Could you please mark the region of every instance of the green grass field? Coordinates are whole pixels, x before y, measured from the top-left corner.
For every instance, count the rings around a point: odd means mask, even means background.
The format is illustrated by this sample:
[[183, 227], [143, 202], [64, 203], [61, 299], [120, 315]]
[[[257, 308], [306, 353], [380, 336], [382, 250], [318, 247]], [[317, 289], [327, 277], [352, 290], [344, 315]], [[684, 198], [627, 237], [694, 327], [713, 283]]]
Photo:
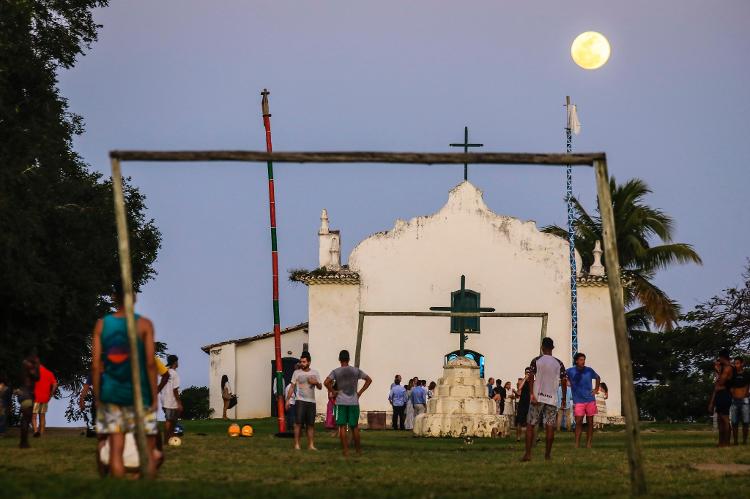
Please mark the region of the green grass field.
[[[623, 431], [616, 429], [595, 434], [594, 449], [573, 449], [571, 433], [558, 433], [551, 463], [543, 460], [543, 449], [536, 447], [532, 463], [521, 463], [522, 446], [513, 439], [475, 439], [471, 446], [458, 439], [419, 439], [407, 432], [363, 431], [364, 454], [360, 457], [342, 458], [338, 441], [318, 426], [318, 452], [292, 451], [292, 440], [273, 438], [275, 423], [268, 419], [251, 421], [256, 431], [253, 438], [227, 438], [225, 422], [217, 421], [184, 422], [186, 433], [181, 447], [166, 449], [166, 460], [157, 481], [122, 481], [98, 479], [94, 464], [94, 441], [70, 430], [52, 430], [45, 438], [32, 440], [33, 449], [22, 451], [17, 448], [18, 440], [10, 436], [0, 440], [0, 497], [284, 497], [494, 497], [573, 497], [628, 496], [629, 490]], [[650, 497], [672, 497], [745, 496], [750, 495], [750, 474], [696, 471], [690, 466], [703, 463], [750, 464], [750, 446], [716, 449], [714, 433], [704, 425], [669, 426], [644, 426], [643, 437]]]

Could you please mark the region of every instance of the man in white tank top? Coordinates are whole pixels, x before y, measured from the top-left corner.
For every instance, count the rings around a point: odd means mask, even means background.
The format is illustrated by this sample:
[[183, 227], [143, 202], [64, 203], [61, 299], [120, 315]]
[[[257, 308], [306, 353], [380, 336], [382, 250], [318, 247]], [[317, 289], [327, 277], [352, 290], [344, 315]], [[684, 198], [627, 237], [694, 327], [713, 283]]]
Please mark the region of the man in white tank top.
[[556, 426], [558, 399], [557, 398], [558, 387], [562, 382], [562, 406], [566, 404], [567, 384], [566, 371], [563, 363], [552, 355], [554, 344], [552, 338], [544, 337], [541, 346], [542, 354], [532, 360], [530, 365], [531, 375], [528, 382], [530, 386], [531, 400], [527, 421], [526, 432], [526, 449], [522, 461], [530, 461], [535, 429], [541, 419], [545, 427], [546, 436], [545, 459], [551, 459], [551, 452]]

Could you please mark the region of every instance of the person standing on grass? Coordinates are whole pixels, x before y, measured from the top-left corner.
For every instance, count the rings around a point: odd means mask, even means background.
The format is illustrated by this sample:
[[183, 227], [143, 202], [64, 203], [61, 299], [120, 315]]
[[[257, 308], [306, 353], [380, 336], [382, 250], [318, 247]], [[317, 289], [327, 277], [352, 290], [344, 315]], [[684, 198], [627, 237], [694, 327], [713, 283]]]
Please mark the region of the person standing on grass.
[[39, 437], [45, 434], [46, 427], [46, 415], [48, 408], [48, 404], [58, 387], [57, 380], [52, 372], [43, 365], [39, 364], [39, 380], [35, 383], [34, 390], [34, 404], [32, 412], [32, 427], [34, 432], [33, 437]]
[[503, 385], [502, 380], [498, 378], [496, 381], [495, 393], [499, 395], [498, 406], [498, 414], [500, 415], [504, 414], [505, 404], [505, 400], [507, 396], [507, 393]]
[[229, 383], [229, 379], [227, 375], [222, 375], [221, 382], [222, 398], [223, 404], [222, 419], [228, 420], [227, 412], [229, 409], [229, 405], [233, 395], [231, 391], [231, 387]]
[[[596, 395], [599, 393], [601, 380], [598, 374], [590, 367], [586, 366], [586, 355], [578, 351], [574, 356], [574, 366], [566, 370], [567, 378], [571, 386], [574, 406], [574, 415], [576, 423], [575, 434], [575, 447], [579, 449], [583, 425], [583, 418], [586, 417], [588, 422], [587, 429], [586, 447], [591, 448], [592, 444], [594, 424], [594, 417], [597, 413]], [[595, 380], [595, 385], [592, 390], [592, 384]]]
[[[351, 429], [353, 440], [357, 454], [361, 454], [361, 443], [359, 423], [360, 410], [359, 405], [359, 399], [373, 381], [365, 372], [358, 368], [349, 365], [350, 355], [347, 350], [340, 350], [339, 357], [340, 367], [331, 371], [324, 383], [330, 394], [335, 397], [335, 405], [334, 410], [336, 423], [342, 446], [343, 455], [348, 456], [349, 441], [347, 433], [347, 428]], [[365, 380], [362, 388], [358, 390], [358, 380]]]
[[750, 373], [744, 369], [744, 359], [741, 357], [734, 357], [733, 376], [730, 382], [730, 390], [732, 397], [732, 404], [730, 410], [730, 420], [732, 427], [734, 445], [738, 445], [738, 436], [740, 423], [743, 428], [743, 445], [748, 444], [748, 427], [750, 424]]
[[11, 406], [12, 396], [12, 392], [9, 384], [7, 375], [4, 371], [0, 371], [0, 438], [5, 436]]
[[528, 382], [531, 375], [531, 371], [530, 368], [525, 368], [524, 378], [519, 378], [517, 384], [518, 399], [517, 410], [515, 418], [516, 430], [517, 437], [516, 441], [520, 441], [521, 433], [526, 431], [528, 415], [530, 403], [530, 385]]
[[709, 404], [709, 413], [714, 413], [714, 408], [717, 414], [719, 434], [719, 447], [725, 447], [730, 445], [730, 437], [731, 431], [729, 417], [729, 411], [731, 406], [732, 398], [729, 388], [733, 373], [733, 369], [730, 363], [730, 355], [728, 349], [722, 349], [718, 355], [718, 366], [717, 377]]
[[529, 378], [531, 403], [527, 420], [526, 439], [526, 449], [522, 461], [530, 461], [532, 448], [534, 440], [535, 427], [540, 423], [544, 424], [546, 434], [545, 459], [550, 460], [556, 426], [557, 408], [557, 386], [562, 381], [563, 393], [563, 405], [565, 405], [567, 389], [566, 371], [562, 362], [551, 355], [555, 345], [551, 337], [544, 337], [541, 344], [542, 354], [532, 360], [530, 366], [531, 374]]
[[513, 391], [512, 386], [510, 381], [506, 381], [504, 387], [506, 394], [503, 414], [509, 417], [510, 420], [512, 421], [515, 415], [515, 396]]
[[[310, 368], [311, 362], [311, 355], [306, 351], [301, 353], [300, 362], [300, 369], [295, 370], [292, 376], [291, 382], [287, 392], [287, 397], [291, 397], [294, 392], [296, 395], [295, 406], [294, 441], [294, 450], [300, 450], [301, 430], [305, 425], [308, 447], [309, 450], [317, 450], [314, 445], [314, 427], [316, 412], [315, 389], [321, 389], [322, 385], [318, 371]], [[287, 399], [286, 408], [289, 409], [289, 402]]]
[[179, 364], [179, 358], [175, 355], [169, 355], [167, 358], [167, 365], [169, 378], [161, 392], [161, 401], [165, 416], [165, 431], [164, 442], [167, 443], [174, 434], [179, 418], [183, 411], [183, 407], [179, 392], [181, 380], [177, 371]]
[[[567, 393], [565, 398], [567, 403], [566, 403], [565, 407], [559, 406], [558, 408], [557, 427], [557, 431], [571, 431], [575, 426], [573, 415], [573, 397], [570, 385], [567, 388]], [[558, 386], [558, 399], [562, 404], [562, 387]]]
[[32, 419], [32, 411], [34, 403], [34, 388], [35, 384], [39, 379], [39, 370], [40, 364], [39, 359], [34, 351], [30, 351], [24, 357], [22, 363], [21, 386], [15, 390], [19, 405], [21, 418], [20, 425], [20, 442], [19, 447], [23, 449], [30, 447], [28, 440], [28, 432]]
[[391, 404], [393, 413], [392, 418], [392, 430], [405, 430], [406, 398], [406, 389], [401, 384], [401, 376], [397, 375], [391, 387], [388, 397], [389, 403]]
[[486, 385], [488, 398], [494, 398], [494, 389], [495, 381], [493, 377], [490, 377]]
[[426, 388], [422, 384], [421, 379], [416, 386], [412, 389], [411, 396], [411, 401], [413, 406], [414, 414], [414, 418], [426, 412], [427, 392]]
[[[136, 418], [134, 404], [131, 363], [132, 359], [124, 308], [124, 295], [121, 282], [114, 285], [113, 299], [116, 309], [114, 313], [105, 316], [97, 321], [92, 336], [92, 369], [91, 376], [97, 413], [96, 430], [98, 435], [107, 435], [110, 451], [109, 470], [112, 477], [122, 477], [125, 473], [123, 454], [126, 434], [136, 430]], [[154, 476], [162, 455], [157, 446], [158, 427], [156, 413], [157, 388], [154, 355], [154, 326], [149, 319], [136, 314], [137, 343], [143, 407], [145, 415], [144, 420], [148, 446], [148, 471], [150, 476]]]

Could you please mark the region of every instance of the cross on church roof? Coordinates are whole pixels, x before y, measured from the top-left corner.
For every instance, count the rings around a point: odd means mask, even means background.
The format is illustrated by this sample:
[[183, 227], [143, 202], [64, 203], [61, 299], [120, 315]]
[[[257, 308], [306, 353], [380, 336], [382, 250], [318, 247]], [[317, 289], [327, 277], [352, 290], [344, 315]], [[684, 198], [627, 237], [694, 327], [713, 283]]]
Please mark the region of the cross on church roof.
[[[469, 148], [472, 147], [483, 147], [483, 144], [475, 143], [469, 143], [468, 138], [468, 126], [466, 126], [464, 132], [464, 143], [452, 143], [448, 146], [455, 147], [464, 147], [464, 152], [468, 154]], [[468, 180], [468, 163], [464, 163], [464, 180]]]
[[[461, 287], [459, 291], [453, 293], [450, 307], [430, 307], [430, 310], [437, 311], [449, 311], [453, 313], [460, 312], [470, 313], [489, 312], [494, 312], [495, 308], [485, 307], [483, 308], [479, 307], [479, 294], [465, 288], [465, 276], [461, 274]], [[465, 327], [467, 318], [463, 317], [456, 317], [458, 326], [456, 331], [451, 330], [451, 333], [458, 333], [460, 336], [459, 355], [464, 356], [466, 336], [466, 332], [479, 333], [479, 329], [474, 330]], [[467, 293], [471, 293], [476, 296], [476, 300], [468, 300]], [[478, 316], [476, 319], [478, 325]]]

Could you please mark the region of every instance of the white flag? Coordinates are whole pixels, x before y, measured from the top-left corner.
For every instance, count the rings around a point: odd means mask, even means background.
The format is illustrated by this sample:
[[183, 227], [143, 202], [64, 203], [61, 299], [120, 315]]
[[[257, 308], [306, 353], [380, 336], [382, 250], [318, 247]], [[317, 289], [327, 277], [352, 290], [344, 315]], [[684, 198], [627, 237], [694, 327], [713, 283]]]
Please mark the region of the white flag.
[[567, 128], [571, 129], [575, 135], [580, 133], [581, 126], [578, 118], [576, 105], [572, 104], [567, 106]]

